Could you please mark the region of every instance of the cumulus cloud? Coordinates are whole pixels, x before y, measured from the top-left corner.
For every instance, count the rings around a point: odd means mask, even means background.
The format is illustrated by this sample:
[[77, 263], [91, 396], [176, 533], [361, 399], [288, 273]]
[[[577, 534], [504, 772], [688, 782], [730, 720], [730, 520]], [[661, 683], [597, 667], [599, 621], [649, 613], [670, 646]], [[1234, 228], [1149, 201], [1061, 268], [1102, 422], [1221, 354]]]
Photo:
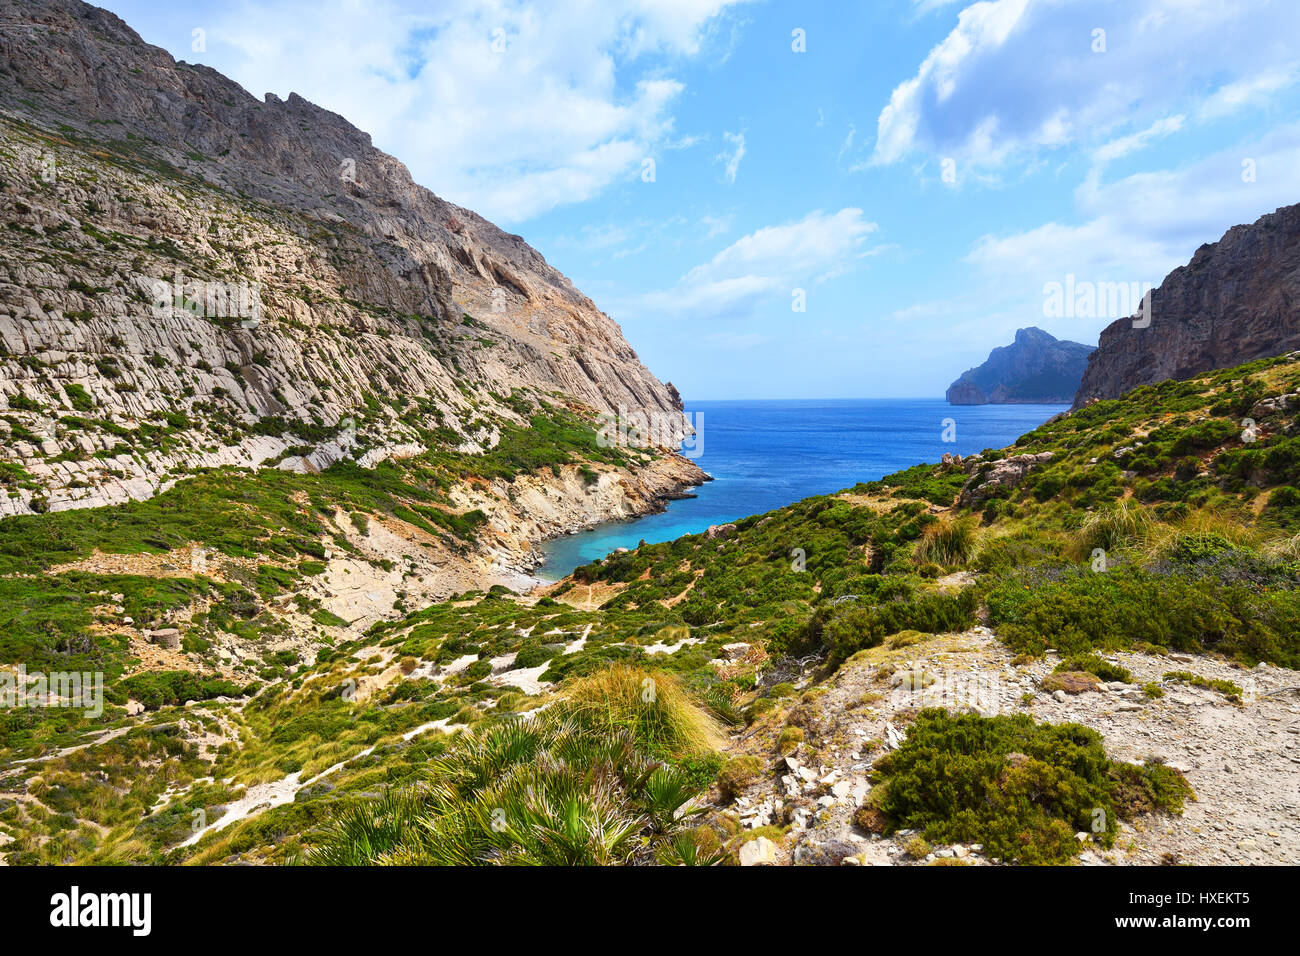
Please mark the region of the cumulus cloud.
[[257, 95], [295, 91], [348, 118], [373, 135], [377, 145], [406, 162], [417, 180], [452, 200], [500, 221], [518, 222], [560, 205], [590, 199], [621, 178], [634, 176], [645, 156], [694, 142], [675, 134], [672, 110], [684, 86], [671, 76], [673, 65], [705, 51], [726, 9], [745, 0], [609, 0], [596, 4], [575, 0], [444, 0], [435, 6], [410, 0], [378, 0], [363, 5], [352, 0], [260, 0], [231, 8], [208, 28], [209, 59]]
[[876, 223], [866, 220], [862, 209], [849, 207], [832, 214], [817, 210], [796, 221], [765, 227], [743, 237], [716, 254], [711, 260], [692, 269], [671, 289], [648, 294], [630, 308], [638, 314], [712, 319], [749, 317], [766, 304], [780, 303], [788, 308], [794, 289], [824, 281], [851, 268], [856, 261], [874, 251], [866, 246], [868, 237], [879, 229]]
[[916, 74], [898, 85], [879, 115], [872, 163], [890, 164], [917, 152], [954, 157], [969, 165], [990, 167], [1064, 145], [1099, 143], [1125, 129], [1143, 128], [1163, 116], [1192, 111], [1197, 103], [1217, 104], [1196, 115], [1209, 119], [1235, 107], [1255, 102], [1286, 85], [1295, 58], [1288, 41], [1300, 28], [1300, 5], [1251, 0], [1229, 4], [1206, 0], [989, 0], [968, 6], [959, 13], [957, 26], [925, 57]]

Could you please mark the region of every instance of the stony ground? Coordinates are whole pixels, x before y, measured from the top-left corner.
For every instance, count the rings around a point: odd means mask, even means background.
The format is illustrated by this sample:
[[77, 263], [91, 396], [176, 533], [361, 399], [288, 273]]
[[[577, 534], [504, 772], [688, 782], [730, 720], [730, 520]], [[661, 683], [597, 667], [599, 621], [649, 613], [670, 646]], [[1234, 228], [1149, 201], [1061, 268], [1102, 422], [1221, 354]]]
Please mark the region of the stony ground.
[[[730, 753], [759, 755], [770, 770], [728, 807], [746, 829], [790, 824], [784, 838], [741, 855], [744, 862], [909, 865], [956, 857], [968, 863], [989, 863], [977, 846], [936, 847], [919, 861], [905, 852], [909, 831], [881, 838], [854, 825], [853, 814], [869, 790], [868, 771], [876, 759], [904, 738], [907, 711], [931, 705], [988, 714], [1028, 713], [1037, 721], [1081, 723], [1103, 734], [1111, 758], [1137, 762], [1153, 756], [1183, 772], [1197, 795], [1181, 816], [1156, 815], [1124, 825], [1110, 851], [1087, 841], [1079, 859], [1082, 864], [1279, 864], [1300, 862], [1300, 682], [1294, 672], [1266, 665], [1247, 670], [1210, 658], [1117, 653], [1106, 657], [1131, 671], [1134, 684], [1104, 683], [1081, 693], [1047, 692], [1039, 684], [1060, 659], [1054, 653], [1021, 667], [986, 627], [959, 634], [931, 638], [910, 646], [873, 648], [820, 684], [805, 677], [783, 710], [733, 738]], [[1232, 681], [1245, 691], [1239, 705], [1220, 692], [1162, 678], [1172, 670]], [[777, 752], [776, 735], [788, 722], [803, 728], [807, 739], [784, 758]], [[1149, 698], [1142, 685], [1160, 682], [1164, 696]]]

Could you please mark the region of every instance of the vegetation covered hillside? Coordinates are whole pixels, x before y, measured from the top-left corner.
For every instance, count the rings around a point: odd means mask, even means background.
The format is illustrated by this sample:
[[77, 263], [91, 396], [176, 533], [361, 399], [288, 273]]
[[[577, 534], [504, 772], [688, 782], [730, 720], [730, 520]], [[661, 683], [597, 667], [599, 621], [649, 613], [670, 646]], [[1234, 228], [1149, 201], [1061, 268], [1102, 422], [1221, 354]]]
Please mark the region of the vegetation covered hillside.
[[[886, 843], [895, 860], [1060, 862], [1133, 844], [1134, 834], [1189, 805], [1201, 788], [1176, 761], [1141, 753], [1113, 726], [1150, 716], [1176, 757], [1192, 746], [1176, 732], [1194, 721], [1156, 708], [1200, 704], [1232, 741], [1237, 719], [1285, 719], [1284, 681], [1256, 699], [1250, 679], [1300, 665], [1300, 356], [1292, 355], [1149, 387], [1060, 416], [1001, 450], [920, 466], [834, 494], [585, 565], [548, 593], [470, 592], [372, 627], [237, 696], [231, 688], [155, 693], [139, 717], [111, 708], [99, 733], [49, 746], [24, 730], [25, 715], [5, 716], [8, 764], [0, 764], [0, 823], [10, 861], [616, 863], [863, 862]], [[935, 660], [1000, 682], [992, 707], [926, 699]], [[813, 844], [799, 837], [834, 819], [840, 836]]]

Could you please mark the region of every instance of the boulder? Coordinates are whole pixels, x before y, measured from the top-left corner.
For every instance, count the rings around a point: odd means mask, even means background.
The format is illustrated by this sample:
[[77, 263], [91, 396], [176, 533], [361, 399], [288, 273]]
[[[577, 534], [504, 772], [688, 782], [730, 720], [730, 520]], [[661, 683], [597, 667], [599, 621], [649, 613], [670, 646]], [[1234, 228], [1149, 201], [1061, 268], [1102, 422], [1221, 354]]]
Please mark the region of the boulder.
[[181, 635], [178, 628], [163, 628], [158, 630], [146, 631], [145, 635], [151, 643], [170, 650], [179, 649], [181, 642]]
[[741, 866], [775, 865], [777, 861], [776, 852], [776, 845], [770, 840], [761, 836], [745, 843], [741, 848], [739, 854], [739, 861]]

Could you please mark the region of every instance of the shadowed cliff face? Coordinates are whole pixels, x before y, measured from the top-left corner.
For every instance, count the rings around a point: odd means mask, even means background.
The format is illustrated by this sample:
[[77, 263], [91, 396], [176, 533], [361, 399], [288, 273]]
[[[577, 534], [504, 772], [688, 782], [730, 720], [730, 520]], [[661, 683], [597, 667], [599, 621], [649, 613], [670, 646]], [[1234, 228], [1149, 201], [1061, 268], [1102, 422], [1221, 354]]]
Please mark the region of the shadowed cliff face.
[[1135, 328], [1133, 318], [1117, 320], [1102, 331], [1098, 350], [1091, 356], [1073, 404], [1077, 408], [1093, 398], [1114, 398], [1137, 386], [1172, 379], [1183, 380], [1203, 371], [1228, 367], [1300, 348], [1300, 204], [1281, 208], [1251, 224], [1232, 227], [1218, 242], [1201, 246], [1188, 265], [1173, 270], [1153, 293], [1149, 326]]
[[[104, 503], [153, 494], [167, 476], [214, 464], [256, 465], [289, 456], [320, 468], [350, 449], [368, 449], [370, 460], [427, 449], [431, 429], [443, 446], [471, 452], [493, 446], [499, 421], [526, 421], [517, 392], [590, 416], [621, 407], [669, 414], [682, 408], [679, 394], [644, 368], [616, 325], [526, 242], [415, 184], [403, 164], [373, 147], [367, 134], [298, 96], [256, 98], [214, 70], [175, 61], [111, 14], [74, 0], [0, 1], [0, 213], [8, 228], [0, 231], [0, 409], [11, 429], [0, 429], [0, 458], [27, 463], [41, 488], [10, 496], [0, 513], [27, 511], [26, 498], [49, 490], [51, 507]], [[137, 428], [144, 421], [157, 430], [147, 442]]]
[[985, 363], [964, 373], [947, 390], [946, 397], [949, 404], [964, 405], [1024, 403], [1067, 403], [1076, 389], [1092, 347], [1078, 343], [1058, 340], [1037, 327], [1018, 329], [1013, 344], [993, 349]]

